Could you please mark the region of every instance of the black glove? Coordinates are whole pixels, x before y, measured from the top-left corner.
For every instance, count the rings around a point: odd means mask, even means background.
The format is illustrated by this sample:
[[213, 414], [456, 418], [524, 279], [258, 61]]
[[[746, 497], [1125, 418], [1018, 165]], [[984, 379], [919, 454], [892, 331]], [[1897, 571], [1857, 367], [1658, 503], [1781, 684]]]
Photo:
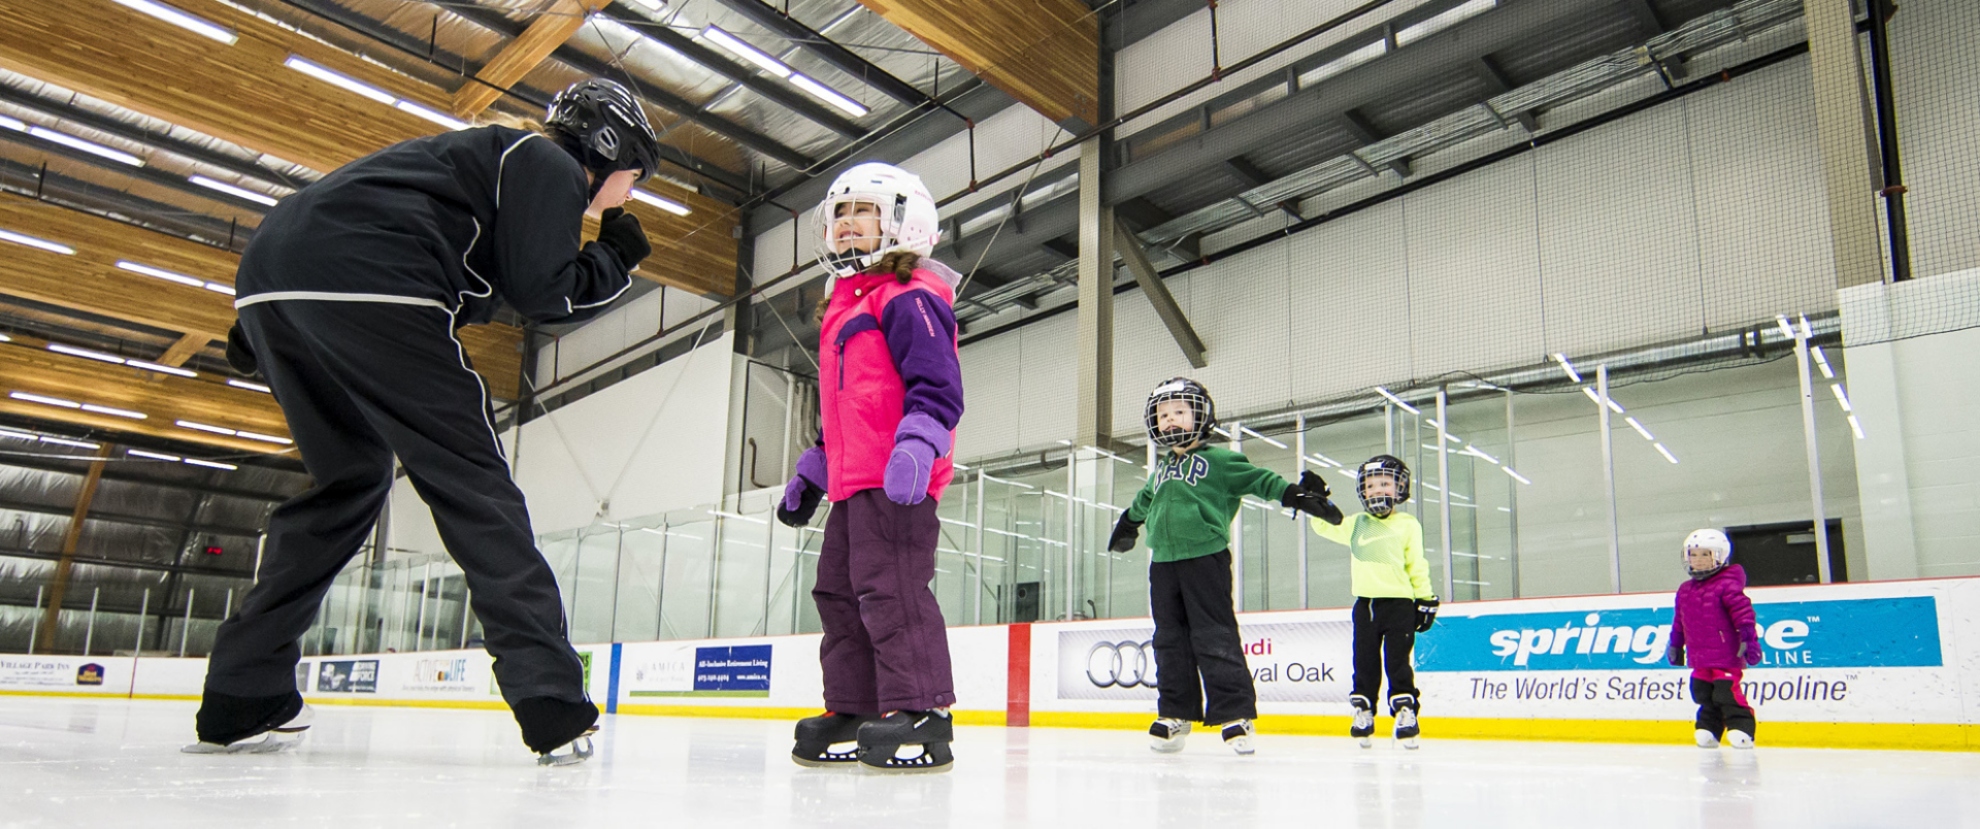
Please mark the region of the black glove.
[[610, 208], [601, 215], [598, 242], [612, 252], [627, 271], [631, 271], [652, 253], [651, 243], [646, 236], [637, 217], [621, 208]]
[[1440, 602], [1436, 597], [1416, 599], [1416, 620], [1415, 631], [1419, 633], [1428, 631], [1434, 625]]
[[1139, 530], [1143, 523], [1130, 520], [1124, 511], [1122, 515], [1117, 522], [1110, 538], [1108, 549], [1113, 552], [1122, 553], [1128, 552], [1133, 549], [1137, 539]]
[[1686, 663], [1686, 656], [1684, 647], [1676, 644], [1667, 645], [1666, 658], [1668, 663], [1674, 667], [1684, 667]]
[[789, 527], [797, 528], [809, 525], [825, 492], [822, 488], [806, 486], [798, 499], [797, 507], [787, 509], [781, 500], [777, 506], [776, 515], [779, 521]]
[[1340, 525], [1344, 519], [1344, 513], [1328, 499], [1332, 492], [1325, 481], [1310, 470], [1303, 473], [1299, 483], [1288, 487], [1281, 500], [1282, 505], [1299, 510], [1336, 526]]
[[240, 324], [236, 320], [227, 333], [225, 348], [225, 360], [236, 372], [248, 376], [256, 376], [258, 367], [256, 358]]

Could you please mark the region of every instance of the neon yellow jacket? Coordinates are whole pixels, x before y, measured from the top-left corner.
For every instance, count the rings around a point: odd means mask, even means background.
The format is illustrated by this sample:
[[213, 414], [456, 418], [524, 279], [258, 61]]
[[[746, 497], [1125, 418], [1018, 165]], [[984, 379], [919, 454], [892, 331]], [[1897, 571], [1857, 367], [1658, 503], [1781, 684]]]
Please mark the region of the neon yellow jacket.
[[1428, 563], [1423, 553], [1423, 529], [1415, 516], [1398, 511], [1383, 519], [1362, 511], [1349, 516], [1337, 527], [1315, 518], [1309, 520], [1315, 533], [1326, 539], [1348, 547], [1351, 554], [1351, 588], [1354, 596], [1364, 598], [1431, 598], [1436, 595], [1429, 581]]

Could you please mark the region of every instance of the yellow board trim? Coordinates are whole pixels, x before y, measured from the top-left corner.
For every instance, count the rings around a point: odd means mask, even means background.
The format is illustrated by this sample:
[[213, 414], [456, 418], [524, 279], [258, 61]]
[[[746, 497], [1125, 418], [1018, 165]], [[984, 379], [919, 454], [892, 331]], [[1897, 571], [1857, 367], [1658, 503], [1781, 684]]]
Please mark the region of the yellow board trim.
[[315, 705], [331, 705], [369, 707], [396, 707], [442, 709], [486, 710], [507, 711], [510, 707], [502, 700], [414, 700], [379, 698], [337, 697], [305, 696], [306, 702]]
[[[1426, 718], [1423, 724], [1424, 738], [1577, 742], [1599, 742], [1689, 745], [1693, 741], [1691, 722], [1664, 720]], [[1761, 721], [1758, 734], [1762, 746], [1785, 747], [1980, 751], [1980, 725], [1892, 723], [1833, 723]], [[1033, 710], [1030, 723], [1035, 727], [1125, 729], [1142, 730], [1151, 720], [1153, 715], [1106, 712], [1058, 712]], [[1260, 733], [1344, 736], [1349, 728], [1349, 717], [1310, 715], [1265, 715], [1256, 721]], [[1384, 734], [1392, 727], [1387, 717], [1378, 719], [1377, 734]]]

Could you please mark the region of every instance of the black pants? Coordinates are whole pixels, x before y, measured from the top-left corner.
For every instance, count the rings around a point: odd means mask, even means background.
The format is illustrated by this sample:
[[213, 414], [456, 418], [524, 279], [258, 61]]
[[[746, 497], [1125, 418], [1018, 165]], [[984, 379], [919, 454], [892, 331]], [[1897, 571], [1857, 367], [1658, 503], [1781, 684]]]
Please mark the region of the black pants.
[[1352, 694], [1368, 701], [1372, 709], [1378, 699], [1385, 665], [1390, 697], [1408, 695], [1414, 704], [1419, 696], [1414, 680], [1411, 656], [1415, 633], [1416, 616], [1414, 599], [1401, 598], [1371, 598], [1361, 597], [1353, 604], [1353, 663]]
[[1699, 704], [1695, 728], [1711, 732], [1716, 738], [1728, 730], [1741, 731], [1750, 737], [1755, 735], [1757, 724], [1753, 709], [1747, 704], [1737, 679], [1708, 680], [1693, 676], [1689, 685], [1692, 699]]
[[1155, 625], [1153, 644], [1157, 663], [1158, 711], [1161, 717], [1216, 724], [1256, 717], [1256, 694], [1238, 633], [1232, 597], [1231, 554], [1226, 550], [1212, 555], [1178, 561], [1150, 564], [1150, 606]]
[[554, 574], [536, 547], [522, 493], [514, 483], [492, 424], [485, 388], [453, 335], [451, 314], [441, 308], [371, 302], [287, 300], [250, 305], [240, 311], [242, 327], [285, 415], [313, 487], [278, 507], [270, 518], [258, 582], [219, 630], [205, 684], [208, 690], [239, 696], [271, 696], [294, 691], [299, 639], [310, 626], [333, 579], [358, 551], [390, 494], [395, 454], [433, 515], [442, 541], [463, 569], [503, 696], [510, 703], [542, 696], [580, 704], [586, 700], [581, 663], [567, 639], [563, 610]]

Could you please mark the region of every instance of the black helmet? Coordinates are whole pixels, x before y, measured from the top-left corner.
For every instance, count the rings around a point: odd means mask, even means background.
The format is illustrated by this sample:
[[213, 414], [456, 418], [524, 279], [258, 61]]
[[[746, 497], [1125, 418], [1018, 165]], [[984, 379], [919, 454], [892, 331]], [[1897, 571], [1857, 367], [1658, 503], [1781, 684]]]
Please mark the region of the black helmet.
[[557, 95], [549, 106], [546, 123], [563, 140], [559, 142], [596, 176], [594, 188], [601, 186], [603, 177], [622, 170], [639, 169], [641, 182], [655, 174], [659, 158], [659, 142], [638, 101], [625, 87], [611, 80], [595, 78], [577, 83]]
[[[1205, 387], [1191, 379], [1178, 377], [1164, 382], [1151, 393], [1145, 405], [1144, 418], [1147, 434], [1154, 444], [1164, 447], [1186, 446], [1207, 440], [1216, 425], [1215, 404]], [[1189, 432], [1161, 432], [1158, 425], [1157, 405], [1170, 400], [1182, 400], [1188, 403], [1193, 413], [1194, 429]]]
[[[1403, 461], [1393, 455], [1381, 454], [1373, 457], [1361, 464], [1356, 471], [1358, 496], [1369, 513], [1379, 518], [1385, 518], [1410, 497], [1411, 490], [1409, 469]], [[1367, 491], [1367, 484], [1370, 477], [1376, 475], [1388, 475], [1396, 481], [1395, 495], [1370, 497]]]

